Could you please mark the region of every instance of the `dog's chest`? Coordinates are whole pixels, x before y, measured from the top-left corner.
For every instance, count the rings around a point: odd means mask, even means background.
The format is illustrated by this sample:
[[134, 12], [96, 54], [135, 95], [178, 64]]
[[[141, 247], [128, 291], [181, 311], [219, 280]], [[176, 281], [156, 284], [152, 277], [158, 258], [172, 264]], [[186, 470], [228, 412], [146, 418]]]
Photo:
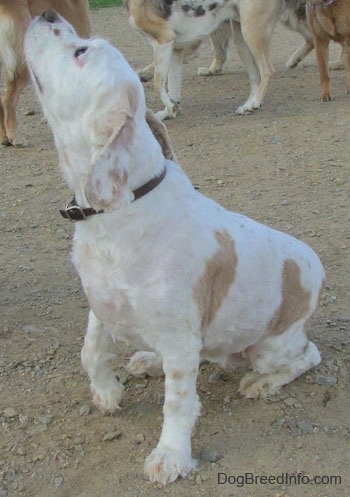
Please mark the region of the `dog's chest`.
[[132, 304], [132, 290], [133, 286], [127, 281], [126, 275], [125, 260], [121, 256], [119, 259], [115, 251], [112, 255], [108, 248], [102, 244], [92, 243], [81, 243], [75, 242], [73, 249], [73, 261], [81, 279], [84, 291], [87, 297], [90, 307], [100, 319], [106, 323], [124, 323], [129, 325], [135, 321], [134, 312]]

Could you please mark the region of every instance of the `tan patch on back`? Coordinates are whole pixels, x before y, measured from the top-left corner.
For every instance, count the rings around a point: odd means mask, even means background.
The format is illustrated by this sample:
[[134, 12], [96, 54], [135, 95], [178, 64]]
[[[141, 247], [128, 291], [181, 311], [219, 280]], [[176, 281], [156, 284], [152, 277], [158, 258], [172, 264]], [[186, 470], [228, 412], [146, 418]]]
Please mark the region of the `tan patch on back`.
[[194, 298], [197, 303], [200, 315], [202, 318], [202, 328], [208, 327], [215, 317], [221, 306], [235, 278], [238, 258], [236, 253], [234, 241], [226, 231], [215, 233], [219, 246], [215, 254], [207, 261], [204, 273], [197, 283], [194, 289]]
[[298, 320], [306, 316], [310, 308], [311, 292], [303, 289], [300, 278], [300, 268], [296, 262], [288, 258], [284, 263], [282, 271], [282, 300], [278, 308], [274, 314], [268, 325], [268, 332], [272, 335], [278, 335], [282, 333]]

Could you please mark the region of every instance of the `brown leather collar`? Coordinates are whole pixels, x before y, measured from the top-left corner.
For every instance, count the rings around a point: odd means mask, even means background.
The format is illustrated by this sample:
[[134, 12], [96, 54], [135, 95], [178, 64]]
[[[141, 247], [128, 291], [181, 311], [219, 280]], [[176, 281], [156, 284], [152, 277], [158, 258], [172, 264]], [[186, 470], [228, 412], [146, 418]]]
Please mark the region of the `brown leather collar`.
[[[97, 211], [92, 208], [83, 208], [79, 206], [76, 202], [75, 197], [73, 197], [72, 201], [68, 203], [65, 209], [61, 209], [60, 212], [63, 218], [68, 219], [71, 221], [79, 221], [84, 220], [88, 217], [93, 215], [105, 213], [103, 210]], [[134, 197], [133, 202], [139, 199], [151, 191], [162, 182], [166, 175], [166, 167], [164, 167], [163, 171], [157, 176], [153, 178], [142, 186], [138, 188], [133, 191]]]

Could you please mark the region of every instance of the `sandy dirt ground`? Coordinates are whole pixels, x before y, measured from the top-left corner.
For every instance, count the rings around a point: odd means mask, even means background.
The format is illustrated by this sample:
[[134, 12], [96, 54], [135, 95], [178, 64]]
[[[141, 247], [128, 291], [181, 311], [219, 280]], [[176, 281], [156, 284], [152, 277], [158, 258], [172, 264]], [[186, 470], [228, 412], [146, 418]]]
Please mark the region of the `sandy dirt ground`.
[[[187, 61], [184, 70], [182, 114], [167, 125], [180, 163], [199, 190], [228, 207], [298, 237], [311, 245], [324, 261], [328, 283], [319, 308], [310, 323], [310, 335], [322, 351], [322, 364], [285, 388], [276, 397], [266, 401], [242, 399], [236, 392], [243, 370], [228, 371], [203, 363], [197, 384], [203, 407], [193, 435], [193, 454], [198, 460], [198, 472], [163, 489], [142, 479], [143, 460], [156, 445], [162, 421], [163, 379], [137, 379], [129, 377], [124, 368], [132, 350], [119, 345], [114, 367], [127, 388], [122, 410], [116, 416], [103, 416], [91, 403], [88, 381], [79, 361], [89, 308], [69, 258], [73, 225], [60, 217], [58, 210], [72, 197], [60, 175], [51, 134], [29, 85], [20, 101], [19, 116], [21, 129], [28, 141], [28, 148], [0, 148], [1, 174], [0, 244], [1, 248], [0, 407], [0, 497], [134, 497], [138, 496], [209, 497], [343, 497], [350, 496], [349, 475], [350, 460], [349, 441], [350, 398], [349, 383], [350, 348], [349, 327], [349, 210], [350, 104], [343, 70], [332, 73], [333, 102], [320, 104], [318, 73], [313, 52], [297, 69], [289, 70], [284, 65], [301, 39], [279, 26], [273, 38], [271, 57], [277, 72], [261, 110], [249, 116], [235, 116], [235, 109], [244, 102], [249, 92], [247, 76], [233, 49], [222, 77], [203, 78], [197, 76], [197, 68], [211, 63], [211, 51], [208, 41]], [[151, 60], [151, 49], [128, 25], [124, 7], [92, 12], [93, 30], [119, 47], [136, 70]], [[149, 107], [155, 110], [162, 108], [150, 82], [144, 86]], [[239, 477], [246, 473], [276, 478], [276, 482], [251, 481], [249, 474], [245, 483]], [[291, 486], [280, 476], [285, 474], [294, 475]], [[230, 482], [223, 483], [224, 476], [218, 473], [230, 475]], [[323, 476], [322, 483], [312, 480], [315, 476]]]

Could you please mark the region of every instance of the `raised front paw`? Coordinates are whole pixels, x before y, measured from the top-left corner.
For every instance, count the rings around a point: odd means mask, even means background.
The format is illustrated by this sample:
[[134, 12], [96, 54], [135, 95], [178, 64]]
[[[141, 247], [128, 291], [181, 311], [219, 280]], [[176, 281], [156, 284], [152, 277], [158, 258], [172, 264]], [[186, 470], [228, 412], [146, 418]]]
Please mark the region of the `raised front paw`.
[[175, 481], [180, 477], [187, 477], [191, 471], [195, 469], [196, 465], [196, 461], [181, 452], [168, 449], [157, 448], [145, 459], [144, 470], [145, 477], [151, 481], [165, 485]]

